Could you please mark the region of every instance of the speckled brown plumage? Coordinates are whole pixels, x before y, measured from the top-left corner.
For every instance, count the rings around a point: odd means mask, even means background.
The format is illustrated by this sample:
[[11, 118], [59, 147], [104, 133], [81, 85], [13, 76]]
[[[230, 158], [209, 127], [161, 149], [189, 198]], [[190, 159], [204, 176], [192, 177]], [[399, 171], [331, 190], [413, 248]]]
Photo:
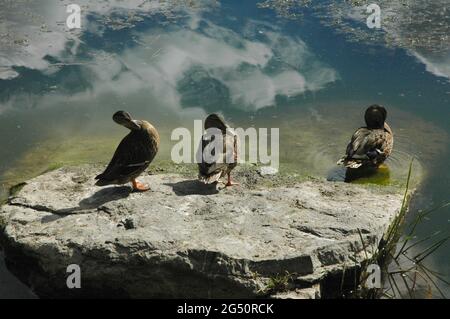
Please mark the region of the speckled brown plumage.
[[[121, 141], [114, 154], [112, 159], [104, 172], [96, 177], [97, 181], [96, 185], [101, 186], [116, 184], [124, 184], [133, 181], [146, 170], [158, 152], [160, 141], [159, 135], [156, 129], [148, 121], [133, 121], [137, 126], [131, 128], [131, 132]], [[130, 128], [132, 124], [124, 123], [118, 123]]]
[[[198, 164], [199, 172], [199, 180], [207, 184], [218, 182], [221, 177], [228, 175], [228, 181], [227, 185], [231, 186], [232, 184], [230, 176], [231, 171], [237, 166], [237, 135], [232, 132], [222, 118], [215, 114], [210, 114], [205, 121], [205, 129], [207, 130], [213, 128], [219, 129], [222, 135], [223, 143], [223, 148], [221, 154], [217, 156], [223, 160], [221, 162], [217, 161], [212, 163], [209, 163], [203, 159], [201, 163]], [[201, 148], [202, 152], [213, 140], [210, 136], [203, 136], [201, 143]]]
[[356, 168], [369, 166], [373, 167], [377, 167], [383, 163], [390, 155], [393, 149], [394, 138], [392, 130], [389, 125], [385, 122], [387, 115], [385, 108], [377, 105], [372, 105], [366, 112], [365, 118], [367, 126], [359, 128], [353, 135], [350, 142], [347, 147], [346, 154], [338, 163], [350, 168]]

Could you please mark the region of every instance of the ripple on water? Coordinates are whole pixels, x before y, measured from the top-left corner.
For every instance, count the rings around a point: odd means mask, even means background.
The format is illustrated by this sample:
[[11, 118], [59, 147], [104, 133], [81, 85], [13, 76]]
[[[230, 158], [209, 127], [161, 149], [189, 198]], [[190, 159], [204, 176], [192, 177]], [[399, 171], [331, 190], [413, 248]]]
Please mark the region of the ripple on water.
[[366, 104], [347, 103], [342, 107], [322, 105], [314, 107], [314, 112], [311, 112], [311, 107], [294, 110], [282, 119], [285, 123], [280, 131], [286, 151], [280, 155], [285, 155], [292, 164], [301, 167], [309, 175], [326, 177], [329, 181], [344, 181], [356, 183], [372, 183], [382, 185], [404, 185], [407, 179], [410, 165], [413, 160], [411, 186], [417, 185], [424, 179], [428, 171], [446, 150], [449, 139], [447, 133], [438, 127], [411, 114], [392, 107], [388, 107], [389, 116], [388, 120], [394, 131], [394, 150], [383, 166], [376, 170], [347, 171], [344, 167], [337, 166], [336, 162], [342, 157], [352, 134], [357, 128], [364, 125], [363, 116]]

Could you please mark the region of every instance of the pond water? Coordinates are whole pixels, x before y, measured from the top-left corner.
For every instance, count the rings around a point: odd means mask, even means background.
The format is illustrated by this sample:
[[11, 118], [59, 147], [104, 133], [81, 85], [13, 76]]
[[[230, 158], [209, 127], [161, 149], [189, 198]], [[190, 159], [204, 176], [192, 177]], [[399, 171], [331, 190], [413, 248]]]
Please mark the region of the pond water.
[[[280, 128], [280, 171], [343, 181], [346, 173], [334, 165], [344, 151], [348, 140], [355, 129], [363, 124], [364, 109], [375, 102], [388, 108], [388, 120], [395, 133], [395, 150], [385, 167], [375, 175], [355, 182], [405, 186], [410, 161], [414, 158], [413, 180], [418, 188], [413, 199], [408, 219], [412, 220], [417, 212], [450, 201], [450, 80], [450, 12], [445, 9], [450, 0], [435, 1], [431, 4], [411, 0], [400, 6], [400, 1], [379, 1], [382, 8], [382, 30], [369, 29], [366, 25], [365, 0], [341, 5], [328, 1], [141, 1], [78, 1], [82, 9], [81, 29], [69, 30], [65, 27], [67, 1], [0, 1], [0, 198], [7, 198], [9, 187], [60, 165], [106, 162], [125, 131], [111, 121], [112, 114], [119, 109], [128, 110], [134, 117], [150, 120], [158, 129], [162, 137], [162, 146], [156, 165], [170, 160], [172, 129], [179, 127], [193, 128], [194, 119], [202, 119], [210, 112], [221, 112], [234, 127], [253, 127]], [[419, 241], [437, 232], [444, 236], [450, 229], [450, 208], [432, 214], [418, 226], [414, 240]], [[32, 294], [13, 278], [0, 261], [0, 297], [28, 297]], [[426, 264], [450, 281], [450, 246], [446, 244], [426, 259]], [[437, 283], [444, 293], [450, 293], [447, 285]], [[427, 248], [419, 244], [417, 250]]]

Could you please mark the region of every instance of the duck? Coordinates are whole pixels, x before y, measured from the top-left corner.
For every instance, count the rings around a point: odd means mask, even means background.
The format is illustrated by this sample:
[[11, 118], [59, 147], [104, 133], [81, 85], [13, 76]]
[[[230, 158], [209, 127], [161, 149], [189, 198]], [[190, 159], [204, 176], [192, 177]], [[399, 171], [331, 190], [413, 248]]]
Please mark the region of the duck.
[[353, 169], [364, 168], [379, 168], [392, 153], [394, 142], [394, 137], [393, 132], [389, 125], [386, 123], [387, 115], [387, 111], [383, 106], [375, 104], [369, 107], [368, 108], [365, 113], [365, 118], [366, 126], [358, 129], [353, 135], [350, 142], [347, 147], [345, 156], [340, 159], [337, 163], [339, 165], [343, 165], [347, 168]]
[[[205, 184], [213, 184], [219, 182], [220, 178], [227, 176], [227, 182], [225, 186], [227, 187], [240, 184], [231, 181], [231, 171], [237, 166], [238, 152], [237, 147], [238, 137], [219, 114], [211, 114], [206, 118], [204, 126], [206, 133], [202, 138], [201, 143], [202, 159], [198, 166], [199, 171], [198, 180]], [[214, 134], [217, 134], [222, 138], [223, 148], [220, 153], [216, 155], [213, 151], [210, 151], [216, 161], [209, 162], [205, 157], [208, 153], [203, 151], [209, 147], [213, 149], [214, 145]], [[217, 132], [212, 131], [211, 129], [218, 129]]]
[[118, 146], [110, 162], [103, 173], [95, 177], [97, 186], [118, 185], [122, 185], [131, 182], [133, 191], [142, 192], [150, 190], [149, 186], [135, 180], [147, 169], [159, 150], [160, 140], [159, 134], [155, 127], [147, 121], [141, 120], [134, 120], [128, 112], [122, 111], [118, 111], [113, 116], [113, 121], [118, 124], [130, 130], [130, 133], [124, 137]]

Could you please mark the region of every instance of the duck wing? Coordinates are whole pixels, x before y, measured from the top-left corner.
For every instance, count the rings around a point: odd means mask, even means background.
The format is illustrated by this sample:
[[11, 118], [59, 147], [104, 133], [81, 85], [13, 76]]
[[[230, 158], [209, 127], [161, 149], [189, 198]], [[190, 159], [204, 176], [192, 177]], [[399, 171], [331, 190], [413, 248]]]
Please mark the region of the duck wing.
[[381, 152], [380, 157], [384, 160], [388, 157], [389, 157], [392, 152], [394, 143], [394, 135], [391, 128], [390, 127], [386, 122], [383, 133], [383, 136], [379, 138], [380, 140], [378, 141], [379, 145], [379, 148], [378, 148]]
[[361, 127], [353, 135], [350, 142], [347, 147], [346, 154], [347, 159], [368, 159], [367, 154], [371, 147], [375, 141], [373, 131], [365, 127]]
[[352, 168], [358, 168], [366, 164], [370, 164], [377, 165], [382, 163], [391, 153], [393, 143], [392, 132], [387, 129], [370, 129], [366, 127], [362, 127], [356, 131], [347, 147], [346, 154], [337, 164], [343, 164], [347, 167]]
[[[214, 141], [209, 136], [204, 136], [201, 141], [202, 162], [198, 163], [199, 173], [199, 180], [207, 184], [210, 184], [218, 181], [222, 175], [222, 174], [226, 169], [227, 165], [225, 161], [219, 162], [208, 162], [203, 158], [204, 150]], [[217, 155], [217, 158], [223, 158], [223, 153]]]
[[[223, 148], [217, 156], [217, 157], [222, 159], [219, 163], [218, 161], [210, 163], [206, 162], [202, 157], [202, 162], [198, 164], [199, 170], [199, 180], [207, 184], [210, 184], [218, 181], [221, 177], [232, 169], [236, 166], [237, 154], [237, 135], [223, 134]], [[201, 143], [201, 149], [203, 154], [204, 149], [210, 145], [213, 141], [209, 136], [203, 136]]]
[[96, 177], [96, 179], [114, 182], [115, 181], [128, 178], [140, 173], [146, 169], [156, 155], [157, 148], [149, 147], [149, 141], [138, 137], [137, 135], [141, 133], [132, 131], [120, 143], [115, 152], [112, 159], [104, 172]]
[[224, 149], [224, 160], [227, 164], [228, 172], [232, 170], [233, 168], [237, 166], [238, 155], [237, 150], [238, 136], [233, 132], [228, 132], [230, 133], [226, 135], [224, 139], [225, 141], [225, 145], [226, 149]]

